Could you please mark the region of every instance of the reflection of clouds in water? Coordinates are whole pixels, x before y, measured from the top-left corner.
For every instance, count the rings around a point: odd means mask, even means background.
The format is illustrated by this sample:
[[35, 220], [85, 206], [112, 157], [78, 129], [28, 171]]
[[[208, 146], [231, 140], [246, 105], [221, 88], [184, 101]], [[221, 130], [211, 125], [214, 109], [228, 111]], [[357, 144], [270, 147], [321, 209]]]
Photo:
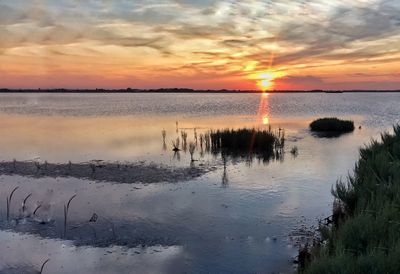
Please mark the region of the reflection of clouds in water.
[[[224, 264], [219, 267], [230, 267], [245, 270], [241, 262], [235, 259], [240, 249], [244, 248], [255, 265], [260, 263], [260, 258], [266, 266], [271, 262], [254, 255], [271, 251], [276, 248], [267, 246], [261, 241], [269, 234], [277, 234], [266, 227], [261, 227], [254, 224], [264, 223], [261, 218], [265, 211], [265, 206], [271, 214], [276, 211], [274, 199], [270, 199], [267, 206], [260, 199], [263, 195], [252, 196], [252, 192], [238, 189], [234, 193], [220, 187], [221, 173], [217, 171], [205, 180], [177, 184], [147, 185], [130, 185], [126, 184], [116, 185], [99, 183], [95, 184], [86, 181], [69, 178], [61, 178], [57, 179], [47, 178], [39, 179], [27, 178], [19, 179], [21, 192], [15, 196], [15, 201], [19, 200], [32, 189], [54, 189], [53, 201], [61, 201], [56, 204], [56, 222], [61, 222], [62, 212], [62, 204], [73, 193], [77, 192], [78, 196], [71, 205], [69, 216], [71, 227], [80, 222], [89, 220], [94, 211], [101, 217], [110, 218], [116, 226], [117, 237], [121, 238], [128, 237], [126, 241], [134, 241], [136, 236], [150, 242], [162, 243], [161, 239], [167, 238], [185, 246], [185, 257], [195, 258], [184, 269], [197, 270], [205, 270], [205, 266], [209, 263], [216, 264]], [[86, 230], [70, 230], [69, 235], [77, 235], [79, 231], [82, 237], [92, 242], [94, 236]], [[103, 229], [109, 229], [109, 225], [104, 223], [107, 227], [96, 227], [98, 237], [110, 237], [110, 232]], [[280, 250], [281, 254], [277, 253], [272, 257], [281, 263], [285, 261], [288, 255], [285, 250]], [[242, 241], [249, 236], [262, 242], [249, 246]], [[187, 261], [180, 256], [175, 256], [174, 266], [183, 264]], [[11, 183], [15, 178], [8, 176], [3, 176], [4, 183]], [[41, 198], [40, 195], [45, 195], [45, 190], [42, 194], [35, 192], [35, 197]], [[217, 183], [214, 188], [207, 185], [213, 182]], [[224, 241], [228, 236], [235, 240]], [[43, 258], [34, 262], [36, 266]], [[29, 261], [24, 258], [17, 262]], [[143, 189], [134, 189], [139, 186]], [[99, 254], [100, 259], [103, 253]], [[175, 273], [169, 270], [166, 272]]]
[[41, 239], [28, 235], [23, 235], [15, 233], [0, 231], [0, 251], [1, 255], [0, 272], [8, 271], [13, 268], [34, 269], [39, 270], [42, 263], [48, 258], [51, 259], [45, 267], [45, 273], [162, 273], [167, 271], [178, 257], [182, 256], [182, 248], [178, 246], [165, 247], [159, 246], [140, 248], [134, 248], [130, 249], [121, 247], [100, 248], [86, 247], [76, 247], [65, 241], [58, 241], [47, 239]]

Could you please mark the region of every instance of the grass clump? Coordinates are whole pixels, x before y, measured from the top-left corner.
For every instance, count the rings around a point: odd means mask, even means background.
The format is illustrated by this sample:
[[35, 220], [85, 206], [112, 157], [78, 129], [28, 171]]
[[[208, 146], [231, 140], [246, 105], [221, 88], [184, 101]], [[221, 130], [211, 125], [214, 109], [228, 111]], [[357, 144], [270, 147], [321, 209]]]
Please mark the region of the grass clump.
[[322, 241], [311, 249], [312, 259], [306, 268], [300, 272], [309, 274], [318, 273], [400, 273], [400, 144], [400, 126], [396, 126], [393, 134], [382, 134], [382, 142], [374, 141], [368, 146], [360, 151], [360, 157], [354, 171], [354, 175], [350, 176], [346, 182], [338, 181], [332, 192], [343, 211], [343, 216], [340, 221], [330, 226], [321, 226]]
[[275, 150], [283, 148], [285, 140], [284, 130], [279, 130], [279, 132], [273, 132], [271, 129], [267, 130], [245, 129], [229, 129], [213, 131], [210, 132], [210, 137], [211, 149], [214, 151], [223, 151], [229, 154], [249, 154], [253, 153], [258, 154], [272, 154]]
[[349, 120], [341, 120], [337, 118], [333, 117], [331, 118], [321, 118], [313, 121], [310, 125], [310, 127], [312, 131], [323, 132], [334, 132], [343, 133], [350, 132], [354, 131], [354, 122]]

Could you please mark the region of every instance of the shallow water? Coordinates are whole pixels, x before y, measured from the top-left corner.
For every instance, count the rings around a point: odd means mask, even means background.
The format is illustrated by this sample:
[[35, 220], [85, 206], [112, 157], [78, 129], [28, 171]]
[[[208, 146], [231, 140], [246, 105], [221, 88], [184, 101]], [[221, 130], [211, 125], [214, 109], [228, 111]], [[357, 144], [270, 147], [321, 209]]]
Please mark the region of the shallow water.
[[[329, 216], [332, 200], [330, 189], [337, 179], [346, 176], [351, 170], [358, 156], [358, 149], [400, 120], [400, 94], [356, 93], [352, 94], [149, 94], [0, 94], [0, 160], [10, 163], [14, 160], [59, 163], [82, 163], [92, 160], [102, 160], [106, 163], [126, 162], [145, 167], [158, 165], [173, 168], [190, 168], [190, 155], [182, 151], [179, 156], [173, 154], [171, 142], [184, 130], [188, 133], [188, 140], [194, 140], [194, 127], [198, 135], [210, 129], [248, 127], [284, 129], [287, 137], [284, 159], [267, 163], [254, 159], [251, 163], [242, 159], [228, 159], [225, 173], [220, 157], [207, 153], [202, 154], [199, 146], [195, 153], [195, 167], [212, 166], [202, 176], [173, 182], [143, 183], [132, 181], [128, 183], [100, 181], [94, 178], [55, 177], [44, 172], [39, 176], [20, 176], [28, 174], [1, 174], [0, 179], [0, 201], [6, 202], [6, 197], [17, 185], [10, 208], [10, 220], [6, 221], [6, 207], [0, 207], [0, 236], [1, 240], [0, 271], [5, 273], [38, 270], [43, 262], [49, 258], [44, 273], [184, 273], [291, 273], [297, 248], [289, 236], [300, 227], [316, 225], [318, 218]], [[324, 116], [335, 116], [354, 119], [356, 126], [354, 133], [343, 135], [337, 138], [319, 138], [310, 133], [307, 127], [311, 119]], [[69, 209], [67, 235], [63, 235], [63, 206], [73, 194], [77, 194]], [[42, 205], [35, 218], [21, 218], [32, 213], [38, 204]], [[21, 212], [21, 201], [30, 193], [25, 212]], [[296, 145], [300, 153], [294, 158], [288, 151]], [[161, 135], [163, 128], [167, 133], [165, 146]], [[98, 217], [97, 222], [88, 222], [95, 212]]]

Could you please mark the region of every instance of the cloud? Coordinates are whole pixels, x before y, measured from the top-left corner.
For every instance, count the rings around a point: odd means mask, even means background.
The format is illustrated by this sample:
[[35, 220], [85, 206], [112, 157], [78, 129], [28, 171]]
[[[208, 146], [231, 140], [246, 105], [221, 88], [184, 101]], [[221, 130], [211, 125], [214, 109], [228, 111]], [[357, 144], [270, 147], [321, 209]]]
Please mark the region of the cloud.
[[318, 77], [308, 75], [306, 76], [288, 76], [281, 78], [277, 79], [275, 82], [275, 88], [281, 90], [291, 90], [296, 89], [301, 90], [322, 89], [326, 87], [326, 84], [324, 80]]
[[[336, 0], [285, 0], [279, 1], [259, 0], [239, 1], [223, 0], [219, 1], [213, 0], [198, 1], [194, 0], [136, 0], [70, 1], [64, 0], [47, 2], [39, 0], [31, 2], [16, 0], [0, 4], [0, 50], [4, 67], [14, 68], [13, 64], [5, 62], [24, 50], [24, 54], [37, 59], [46, 59], [48, 63], [63, 56], [70, 56], [72, 62], [90, 45], [99, 62], [106, 66], [115, 60], [117, 55], [126, 60], [131, 60], [132, 65], [121, 64], [124, 70], [145, 75], [159, 71], [173, 70], [180, 75], [198, 73], [206, 78], [212, 74], [245, 78], [246, 74], [267, 69], [272, 65], [275, 69], [286, 71], [296, 77], [300, 74], [313, 75], [312, 68], [318, 79], [318, 68], [355, 65], [364, 66], [386, 62], [394, 62], [400, 52], [400, 2], [396, 0], [356, 0], [352, 2]], [[244, 69], [249, 61], [257, 64], [248, 72]], [[313, 85], [323, 85], [309, 78]], [[294, 79], [287, 78], [287, 82], [294, 83]], [[297, 84], [306, 84], [298, 78]]]

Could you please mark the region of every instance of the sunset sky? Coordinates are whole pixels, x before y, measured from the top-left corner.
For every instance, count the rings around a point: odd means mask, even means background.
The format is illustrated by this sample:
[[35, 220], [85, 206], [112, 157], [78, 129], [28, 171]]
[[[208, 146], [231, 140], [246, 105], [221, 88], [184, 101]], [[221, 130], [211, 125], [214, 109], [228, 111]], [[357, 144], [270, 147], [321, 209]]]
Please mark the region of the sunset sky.
[[15, 88], [142, 88], [181, 87], [200, 89], [255, 89], [259, 88], [272, 89], [400, 89], [400, 0], [287, 0], [246, 0], [242, 1], [224, 0], [170, 0], [70, 1], [0, 0], [0, 87]]

